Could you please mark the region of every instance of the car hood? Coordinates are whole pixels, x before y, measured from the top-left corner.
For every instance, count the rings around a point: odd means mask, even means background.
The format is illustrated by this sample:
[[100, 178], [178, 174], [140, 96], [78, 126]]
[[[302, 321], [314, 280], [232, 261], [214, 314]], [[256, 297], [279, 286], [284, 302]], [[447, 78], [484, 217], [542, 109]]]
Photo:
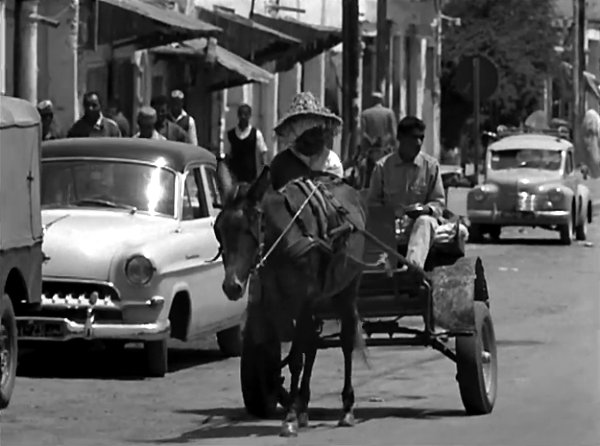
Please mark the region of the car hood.
[[519, 169], [509, 169], [497, 171], [493, 171], [488, 173], [486, 182], [500, 185], [525, 187], [529, 185], [533, 185], [535, 186], [554, 181], [560, 181], [561, 177], [560, 171], [551, 171], [539, 169], [517, 168]]
[[43, 265], [43, 273], [45, 277], [75, 278], [93, 280], [109, 280], [111, 264], [117, 254], [176, 229], [177, 222], [171, 219], [140, 214], [131, 214], [127, 211], [64, 209], [60, 210], [44, 210], [41, 215], [45, 231], [43, 245], [43, 252], [48, 258]]

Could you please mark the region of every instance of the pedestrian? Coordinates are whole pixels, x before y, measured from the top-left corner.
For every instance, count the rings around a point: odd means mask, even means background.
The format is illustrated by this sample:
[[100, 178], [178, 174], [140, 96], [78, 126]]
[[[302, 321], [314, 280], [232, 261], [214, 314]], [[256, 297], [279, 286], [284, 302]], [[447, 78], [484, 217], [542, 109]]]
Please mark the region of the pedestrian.
[[309, 92], [301, 92], [295, 96], [287, 113], [279, 122], [275, 128], [275, 132], [280, 138], [286, 149], [277, 154], [271, 163], [270, 170], [273, 189], [279, 189], [292, 180], [306, 176], [310, 176], [312, 172], [320, 172], [329, 173], [341, 178], [343, 174], [343, 166], [337, 154], [329, 148], [335, 134], [341, 129], [342, 120], [325, 107]]
[[250, 105], [244, 103], [239, 106], [237, 112], [238, 120], [238, 124], [227, 132], [228, 142], [225, 151], [229, 168], [237, 181], [252, 182], [262, 170], [266, 163], [266, 155], [268, 150], [261, 131], [251, 125], [252, 109]]
[[154, 108], [157, 114], [157, 120], [155, 125], [155, 129], [168, 140], [189, 143], [189, 139], [187, 133], [178, 125], [169, 119], [168, 100], [165, 95], [155, 96], [151, 101], [151, 107]]
[[442, 217], [445, 204], [445, 195], [438, 161], [433, 157], [421, 152], [426, 127], [423, 121], [413, 116], [407, 116], [400, 121], [397, 128], [398, 142], [398, 149], [378, 160], [372, 174], [369, 188], [368, 203], [372, 206], [384, 206], [394, 208], [397, 217], [407, 222], [406, 232], [409, 234], [407, 260], [417, 266], [423, 268], [429, 252], [435, 238], [435, 232], [438, 226], [438, 219]]
[[79, 120], [75, 122], [68, 132], [67, 137], [120, 137], [121, 133], [118, 126], [113, 120], [102, 115], [99, 95], [95, 92], [86, 92], [83, 97], [83, 102], [84, 114]]
[[189, 142], [194, 145], [198, 145], [198, 141], [196, 124], [194, 118], [185, 111], [183, 106], [185, 97], [183, 92], [179, 90], [173, 90], [171, 94], [171, 100], [170, 109], [171, 119], [183, 129], [187, 133]]
[[109, 101], [106, 116], [116, 122], [120, 130], [123, 137], [129, 137], [131, 134], [131, 128], [130, 124], [128, 120], [122, 112], [120, 105], [119, 100], [114, 98]]
[[64, 137], [57, 124], [54, 119], [53, 103], [48, 99], [42, 101], [38, 103], [37, 108], [41, 118], [42, 130], [42, 140], [48, 140], [59, 139]]
[[137, 138], [143, 138], [159, 140], [166, 140], [166, 138], [157, 131], [155, 127], [157, 119], [157, 114], [155, 109], [149, 106], [144, 106], [139, 110], [137, 120], [139, 131], [132, 137]]
[[393, 110], [384, 106], [382, 93], [378, 92], [373, 92], [371, 98], [372, 102], [372, 106], [364, 110], [361, 115], [361, 151], [365, 172], [365, 184], [369, 185], [371, 173], [377, 161], [386, 154], [393, 150], [395, 144], [396, 132], [396, 118]]

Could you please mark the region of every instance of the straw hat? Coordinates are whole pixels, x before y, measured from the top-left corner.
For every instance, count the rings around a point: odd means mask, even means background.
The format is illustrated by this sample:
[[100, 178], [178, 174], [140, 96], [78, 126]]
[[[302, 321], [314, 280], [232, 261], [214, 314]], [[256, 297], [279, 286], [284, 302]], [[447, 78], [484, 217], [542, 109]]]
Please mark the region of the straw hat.
[[339, 130], [343, 122], [340, 117], [331, 112], [328, 108], [324, 107], [311, 92], [301, 92], [294, 97], [290, 106], [286, 114], [278, 123], [275, 127], [275, 133], [280, 137], [284, 139], [295, 139], [303, 133], [308, 130], [315, 127], [323, 127], [335, 133]]

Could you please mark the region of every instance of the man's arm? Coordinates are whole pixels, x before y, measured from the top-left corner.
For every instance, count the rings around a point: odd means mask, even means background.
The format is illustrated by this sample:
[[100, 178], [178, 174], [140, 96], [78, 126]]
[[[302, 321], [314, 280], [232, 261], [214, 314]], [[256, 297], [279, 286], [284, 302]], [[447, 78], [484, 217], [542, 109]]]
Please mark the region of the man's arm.
[[430, 176], [428, 184], [429, 189], [427, 197], [427, 205], [431, 208], [433, 217], [441, 217], [445, 204], [445, 193], [442, 180], [440, 168], [439, 164], [436, 161], [433, 165], [430, 172]]
[[383, 184], [383, 164], [377, 163], [374, 168], [372, 172], [369, 186], [368, 197], [368, 205], [384, 205]]
[[256, 151], [258, 160], [260, 165], [258, 166], [257, 171], [261, 171], [262, 169], [267, 163], [268, 148], [265, 142], [263, 134], [260, 130], [256, 129]]
[[198, 141], [196, 125], [195, 120], [193, 117], [188, 115], [189, 117], [189, 129], [188, 134], [191, 145], [192, 144], [197, 146], [198, 145]]

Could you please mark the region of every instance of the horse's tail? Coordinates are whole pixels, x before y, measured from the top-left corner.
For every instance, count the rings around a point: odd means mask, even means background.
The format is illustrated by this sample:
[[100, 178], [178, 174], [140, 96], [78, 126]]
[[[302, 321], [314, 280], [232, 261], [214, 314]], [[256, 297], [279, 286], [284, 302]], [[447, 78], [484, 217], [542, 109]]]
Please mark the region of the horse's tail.
[[365, 335], [364, 331], [362, 327], [362, 323], [357, 313], [356, 322], [356, 326], [354, 344], [354, 350], [358, 355], [358, 356], [361, 361], [367, 368], [371, 369], [371, 366], [368, 355], [368, 348], [365, 341]]

